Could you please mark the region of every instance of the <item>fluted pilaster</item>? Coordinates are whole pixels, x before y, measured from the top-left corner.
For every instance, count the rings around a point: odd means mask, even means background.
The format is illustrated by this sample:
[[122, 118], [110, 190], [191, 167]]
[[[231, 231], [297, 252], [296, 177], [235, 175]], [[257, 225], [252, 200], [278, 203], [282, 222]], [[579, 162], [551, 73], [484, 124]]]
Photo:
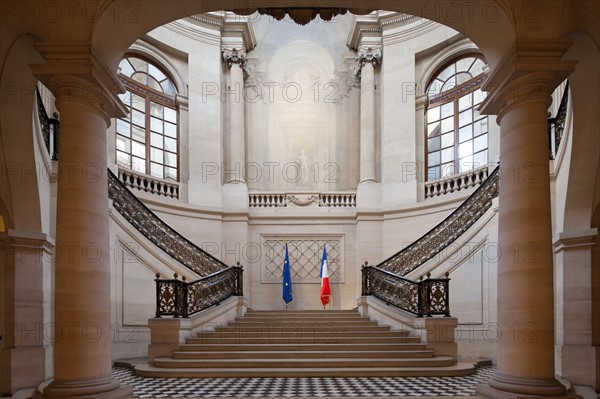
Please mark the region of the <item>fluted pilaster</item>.
[[234, 49], [225, 49], [223, 52], [223, 57], [228, 67], [230, 78], [228, 90], [229, 122], [229, 141], [225, 174], [225, 183], [245, 183], [245, 179], [243, 173], [245, 162], [245, 109], [243, 92], [244, 90], [244, 78], [250, 73], [246, 61], [246, 54], [244, 50], [240, 50]]
[[369, 47], [368, 49], [359, 49], [358, 56], [355, 67], [355, 75], [361, 79], [360, 126], [360, 183], [376, 182], [375, 145], [375, 76], [374, 72], [381, 59], [382, 55], [381, 48], [373, 48]]

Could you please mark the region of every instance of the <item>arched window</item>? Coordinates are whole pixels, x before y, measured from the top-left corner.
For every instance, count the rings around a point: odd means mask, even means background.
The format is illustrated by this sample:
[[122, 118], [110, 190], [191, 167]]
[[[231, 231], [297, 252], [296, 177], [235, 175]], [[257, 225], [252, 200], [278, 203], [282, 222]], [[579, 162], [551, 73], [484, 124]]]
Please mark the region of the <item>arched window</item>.
[[176, 89], [172, 81], [161, 69], [149, 62], [139, 57], [131, 55], [123, 59], [120, 63], [120, 78], [126, 89], [126, 93], [121, 95], [121, 99], [129, 109], [128, 117], [116, 119], [116, 154], [117, 162], [120, 166], [159, 178], [178, 181], [178, 155], [179, 151], [178, 134], [178, 113], [175, 99]]
[[431, 181], [473, 169], [488, 164], [488, 118], [479, 114], [477, 108], [484, 98], [481, 86], [484, 77], [483, 70], [485, 63], [478, 55], [468, 55], [455, 61], [441, 70], [427, 87], [428, 103], [426, 114], [426, 144], [427, 180]]

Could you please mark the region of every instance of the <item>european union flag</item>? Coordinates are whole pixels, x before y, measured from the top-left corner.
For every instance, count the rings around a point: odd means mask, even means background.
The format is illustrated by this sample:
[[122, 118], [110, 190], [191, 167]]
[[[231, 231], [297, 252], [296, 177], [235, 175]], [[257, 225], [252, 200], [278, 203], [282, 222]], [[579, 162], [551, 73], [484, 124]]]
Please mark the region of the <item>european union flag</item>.
[[292, 293], [292, 287], [290, 267], [287, 244], [286, 242], [285, 255], [283, 270], [283, 290], [282, 297], [286, 305], [293, 300]]

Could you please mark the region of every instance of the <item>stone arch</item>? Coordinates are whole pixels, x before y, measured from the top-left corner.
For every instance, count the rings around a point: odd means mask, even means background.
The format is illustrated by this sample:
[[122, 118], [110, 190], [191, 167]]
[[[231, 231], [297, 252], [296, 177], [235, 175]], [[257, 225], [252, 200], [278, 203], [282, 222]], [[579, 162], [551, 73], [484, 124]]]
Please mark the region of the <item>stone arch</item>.
[[[368, 4], [372, 10], [381, 9], [406, 13], [425, 18], [438, 22], [464, 34], [476, 44], [490, 65], [496, 65], [515, 43], [515, 33], [513, 19], [506, 7], [500, 1], [490, 0], [476, 3], [462, 4], [442, 0], [423, 2], [415, 2], [411, 0], [373, 0]], [[248, 12], [263, 7], [270, 7], [274, 5], [267, 1], [254, 1], [246, 0], [234, 2], [214, 3], [207, 1], [185, 2], [174, 6], [168, 2], [148, 0], [136, 3], [135, 10], [131, 10], [130, 17], [135, 20], [128, 24], [120, 18], [115, 18], [114, 12], [105, 12], [97, 21], [91, 36], [91, 42], [98, 49], [111, 69], [115, 71], [119, 61], [129, 46], [144, 33], [174, 20], [188, 16], [225, 8], [232, 11]], [[279, 2], [277, 7], [319, 7], [319, 2], [315, 0], [296, 0]], [[352, 7], [356, 2], [347, 0], [334, 4], [340, 7]], [[497, 34], [489, 35], [490, 24]]]
[[0, 112], [0, 134], [3, 147], [3, 166], [2, 193], [10, 193], [5, 197], [4, 208], [13, 228], [33, 232], [44, 232], [42, 209], [39, 186], [43, 178], [42, 165], [36, 158], [36, 148], [32, 118], [32, 111], [35, 106], [35, 94], [37, 79], [33, 76], [29, 67], [31, 63], [45, 62], [35, 49], [33, 44], [40, 40], [32, 36], [22, 36], [13, 42], [1, 73], [1, 84], [3, 88], [3, 100]]
[[480, 54], [480, 50], [469, 40], [465, 38], [456, 42], [445, 48], [441, 49], [429, 63], [417, 81], [422, 85], [422, 91], [424, 92], [428, 83], [432, 81], [436, 75], [436, 73], [440, 71], [441, 67], [455, 59], [467, 54]]
[[[597, 235], [593, 248], [592, 246], [592, 329], [592, 345], [596, 346], [600, 345], [600, 239]], [[592, 228], [596, 228], [600, 232], [600, 204], [597, 204], [592, 218], [591, 224]]]
[[164, 52], [157, 48], [143, 41], [135, 41], [128, 50], [130, 53], [142, 55], [160, 67], [164, 68], [175, 85], [179, 95], [188, 96], [188, 87], [186, 81], [178, 69]]
[[564, 210], [562, 226], [558, 225], [559, 231], [580, 231], [589, 229], [594, 209], [594, 194], [597, 183], [597, 175], [600, 164], [600, 119], [597, 106], [600, 102], [600, 78], [597, 72], [600, 68], [600, 54], [598, 46], [588, 35], [582, 32], [575, 32], [568, 35], [574, 40], [574, 44], [564, 57], [566, 59], [574, 59], [578, 60], [575, 70], [569, 77], [572, 99], [573, 119], [573, 127], [571, 141], [571, 154], [569, 162], [568, 179]]

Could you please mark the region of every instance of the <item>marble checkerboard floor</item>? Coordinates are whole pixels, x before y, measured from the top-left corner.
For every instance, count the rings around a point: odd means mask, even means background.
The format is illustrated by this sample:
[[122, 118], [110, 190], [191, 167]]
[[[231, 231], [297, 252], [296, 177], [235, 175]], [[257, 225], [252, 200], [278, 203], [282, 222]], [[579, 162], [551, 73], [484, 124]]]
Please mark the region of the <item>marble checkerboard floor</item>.
[[144, 398], [272, 398], [345, 397], [420, 397], [443, 396], [475, 396], [475, 385], [490, 380], [495, 368], [491, 366], [477, 366], [473, 375], [461, 377], [423, 377], [339, 378], [209, 378], [205, 379], [189, 378], [149, 378], [136, 376], [131, 369], [123, 367], [113, 367], [113, 375], [123, 383], [133, 387], [135, 397]]

